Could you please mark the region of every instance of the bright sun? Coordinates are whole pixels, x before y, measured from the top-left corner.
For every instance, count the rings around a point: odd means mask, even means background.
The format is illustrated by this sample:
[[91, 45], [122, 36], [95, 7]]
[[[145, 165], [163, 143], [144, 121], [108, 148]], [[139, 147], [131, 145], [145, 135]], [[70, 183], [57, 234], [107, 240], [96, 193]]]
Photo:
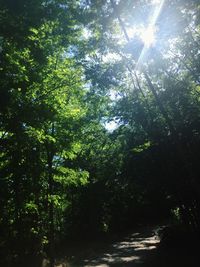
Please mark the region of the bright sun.
[[144, 43], [146, 47], [150, 47], [151, 45], [155, 43], [155, 28], [154, 26], [150, 26], [146, 29], [144, 29], [141, 33], [141, 38]]

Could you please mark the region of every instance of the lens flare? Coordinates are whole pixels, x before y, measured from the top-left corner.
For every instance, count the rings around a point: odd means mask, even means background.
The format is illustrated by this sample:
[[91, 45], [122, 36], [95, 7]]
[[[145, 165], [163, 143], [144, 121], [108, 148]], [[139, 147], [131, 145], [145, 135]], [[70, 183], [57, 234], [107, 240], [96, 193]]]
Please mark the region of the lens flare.
[[155, 41], [155, 27], [151, 26], [149, 27], [145, 30], [142, 32], [141, 37], [141, 38], [144, 43], [146, 47], [150, 47]]
[[156, 5], [156, 6], [153, 13], [151, 17], [150, 23], [147, 29], [142, 32], [141, 37], [145, 45], [136, 64], [135, 69], [136, 70], [140, 69], [141, 66], [149, 47], [155, 42], [155, 38], [156, 24], [158, 18], [161, 12], [165, 2], [165, 0], [153, 0]]

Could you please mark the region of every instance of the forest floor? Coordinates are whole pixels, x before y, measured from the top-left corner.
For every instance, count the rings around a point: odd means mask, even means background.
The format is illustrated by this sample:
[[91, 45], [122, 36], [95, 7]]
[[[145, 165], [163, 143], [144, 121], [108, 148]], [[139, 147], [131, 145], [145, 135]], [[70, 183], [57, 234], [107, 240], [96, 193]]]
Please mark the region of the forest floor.
[[57, 263], [56, 267], [121, 267], [137, 267], [150, 266], [155, 257], [155, 253], [157, 246], [159, 243], [159, 239], [156, 234], [155, 227], [147, 227], [143, 228], [138, 228], [134, 233], [119, 237], [109, 242], [108, 241], [102, 242], [96, 242], [83, 245], [78, 244], [70, 249], [70, 260], [66, 260], [62, 259]]
[[180, 267], [197, 267], [200, 260], [199, 257], [199, 242], [188, 242], [187, 237], [185, 242], [177, 243], [173, 242], [165, 246], [161, 245], [157, 234], [156, 234], [159, 227], [147, 226], [149, 227], [141, 227], [137, 229], [132, 233], [124, 235], [123, 234], [108, 240], [101, 241], [85, 242], [80, 243], [78, 242], [63, 250], [62, 253], [63, 256], [57, 262], [56, 267]]

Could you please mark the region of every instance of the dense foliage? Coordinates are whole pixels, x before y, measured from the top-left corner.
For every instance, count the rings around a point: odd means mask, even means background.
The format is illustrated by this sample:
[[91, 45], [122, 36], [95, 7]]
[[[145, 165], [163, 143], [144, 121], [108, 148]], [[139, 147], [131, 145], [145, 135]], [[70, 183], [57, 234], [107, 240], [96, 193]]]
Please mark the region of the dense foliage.
[[[140, 223], [148, 223], [170, 218], [190, 232], [200, 232], [200, 184], [199, 180], [200, 110], [200, 2], [179, 0], [154, 1], [74, 0], [20, 0], [1, 0], [0, 21], [0, 215], [0, 261], [3, 266], [21, 266], [32, 257], [32, 265], [40, 266], [34, 261], [45, 256], [50, 258], [51, 266], [54, 266], [55, 250], [62, 241], [104, 235], [111, 232], [117, 232]], [[154, 19], [155, 39], [151, 44], [145, 44], [138, 29], [148, 28]]]

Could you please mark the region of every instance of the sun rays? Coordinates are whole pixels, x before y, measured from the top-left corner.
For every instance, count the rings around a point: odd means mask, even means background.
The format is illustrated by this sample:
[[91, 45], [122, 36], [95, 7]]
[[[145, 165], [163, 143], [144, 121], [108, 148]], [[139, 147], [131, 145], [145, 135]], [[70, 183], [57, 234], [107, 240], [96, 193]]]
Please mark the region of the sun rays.
[[156, 23], [161, 12], [164, 4], [165, 0], [156, 0], [154, 4], [155, 4], [155, 9], [153, 14], [150, 20], [150, 22], [147, 28], [141, 31], [141, 38], [144, 44], [144, 46], [142, 50], [139, 58], [136, 65], [135, 70], [137, 70], [140, 68], [147, 51], [149, 47], [155, 43], [156, 41]]

